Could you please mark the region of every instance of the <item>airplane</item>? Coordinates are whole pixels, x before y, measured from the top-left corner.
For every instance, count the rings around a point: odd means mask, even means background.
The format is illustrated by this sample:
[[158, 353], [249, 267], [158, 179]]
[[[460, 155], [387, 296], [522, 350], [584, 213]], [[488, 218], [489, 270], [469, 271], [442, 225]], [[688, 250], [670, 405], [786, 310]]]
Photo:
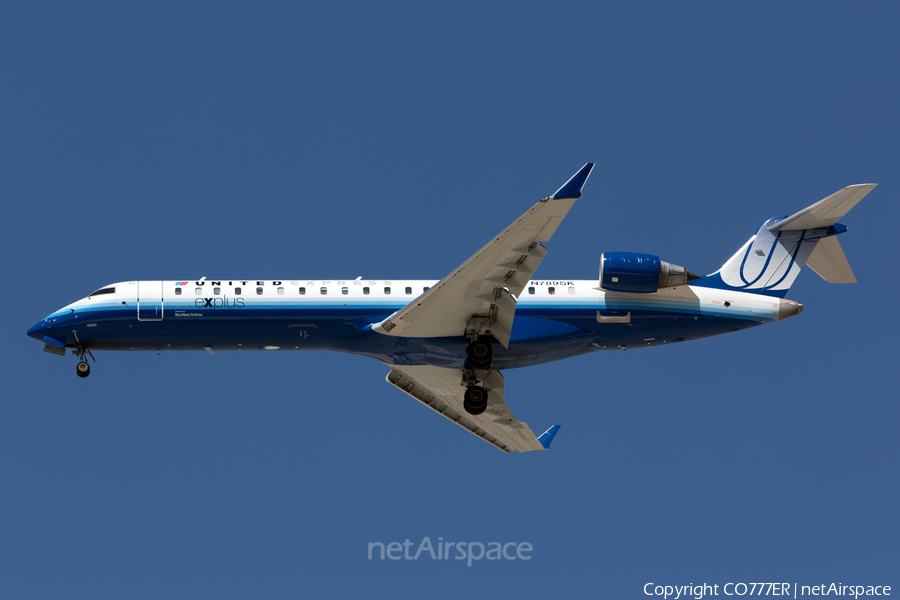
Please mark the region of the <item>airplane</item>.
[[581, 194], [594, 165], [588, 162], [553, 194], [542, 199], [441, 280], [229, 280], [128, 281], [109, 284], [47, 316], [28, 330], [27, 335], [42, 342], [47, 353], [63, 356], [68, 348], [78, 357], [77, 376], [88, 377], [94, 351], [236, 351], [330, 350], [372, 356], [388, 365], [387, 382], [506, 453], [547, 450], [560, 426], [555, 424], [538, 437], [507, 408], [504, 371], [599, 351], [669, 345], [754, 327], [801, 314], [804, 305], [784, 298], [804, 265], [830, 283], [850, 283], [856, 280], [837, 237], [848, 229], [838, 221], [878, 184], [851, 185], [789, 216], [772, 217], [716, 272], [703, 277], [653, 255], [625, 252], [601, 253], [598, 280], [537, 280], [532, 277], [548, 251], [545, 246]]

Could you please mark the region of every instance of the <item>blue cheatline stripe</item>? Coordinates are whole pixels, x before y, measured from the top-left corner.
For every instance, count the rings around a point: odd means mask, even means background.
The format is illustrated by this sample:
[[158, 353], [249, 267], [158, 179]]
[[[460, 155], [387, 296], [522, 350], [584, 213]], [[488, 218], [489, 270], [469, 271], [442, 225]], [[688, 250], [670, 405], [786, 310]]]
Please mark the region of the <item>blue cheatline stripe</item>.
[[[390, 315], [393, 310], [368, 306], [364, 307], [293, 307], [275, 306], [248, 308], [188, 309], [176, 309], [167, 305], [164, 314], [164, 321], [183, 322], [209, 320], [218, 321], [284, 319], [308, 319], [348, 323], [360, 318], [367, 319], [367, 323], [380, 321]], [[620, 313], [631, 312], [633, 319], [660, 317], [685, 316], [718, 317], [752, 321], [776, 319], [776, 310], [755, 309], [721, 308], [714, 305], [706, 305], [695, 307], [622, 304], [616, 308]], [[521, 319], [536, 319], [584, 327], [585, 321], [593, 323], [596, 317], [596, 306], [589, 309], [569, 309], [558, 307], [550, 307], [542, 309], [520, 309], [516, 314], [519, 318], [514, 324]], [[134, 307], [107, 306], [78, 311], [71, 316], [79, 321], [106, 319], [127, 320], [137, 317]], [[201, 312], [203, 316], [192, 316], [188, 314]], [[65, 323], [67, 315], [62, 315], [59, 319]], [[180, 316], [175, 313], [189, 313]]]

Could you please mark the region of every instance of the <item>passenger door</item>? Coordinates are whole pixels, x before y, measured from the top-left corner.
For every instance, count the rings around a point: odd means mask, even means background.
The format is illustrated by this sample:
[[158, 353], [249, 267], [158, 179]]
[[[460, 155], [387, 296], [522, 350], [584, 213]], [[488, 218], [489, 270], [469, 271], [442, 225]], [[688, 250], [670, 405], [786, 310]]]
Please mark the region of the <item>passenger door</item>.
[[137, 306], [137, 318], [141, 321], [159, 321], [163, 319], [163, 281], [138, 281]]

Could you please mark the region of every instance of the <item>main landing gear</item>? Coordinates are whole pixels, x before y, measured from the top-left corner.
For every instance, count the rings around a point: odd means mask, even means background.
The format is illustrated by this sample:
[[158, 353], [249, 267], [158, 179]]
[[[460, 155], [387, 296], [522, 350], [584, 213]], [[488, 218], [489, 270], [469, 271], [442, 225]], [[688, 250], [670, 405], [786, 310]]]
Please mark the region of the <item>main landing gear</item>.
[[90, 366], [86, 359], [89, 355], [92, 361], [96, 362], [91, 352], [87, 347], [78, 345], [73, 351], [73, 354], [79, 357], [79, 361], [76, 366], [76, 374], [81, 378], [87, 378], [90, 374]]
[[492, 346], [488, 343], [482, 340], [475, 340], [468, 344], [466, 351], [469, 363], [474, 369], [489, 370], [492, 362]]
[[464, 407], [467, 412], [472, 415], [481, 415], [486, 409], [488, 397], [488, 392], [482, 387], [477, 384], [467, 387], [464, 397]]
[[467, 388], [464, 397], [464, 407], [467, 413], [474, 415], [479, 415], [485, 412], [489, 395], [487, 389], [480, 384], [479, 379], [484, 379], [485, 372], [491, 370], [492, 358], [492, 345], [482, 340], [476, 339], [467, 344], [466, 351], [468, 359], [464, 367], [463, 381]]

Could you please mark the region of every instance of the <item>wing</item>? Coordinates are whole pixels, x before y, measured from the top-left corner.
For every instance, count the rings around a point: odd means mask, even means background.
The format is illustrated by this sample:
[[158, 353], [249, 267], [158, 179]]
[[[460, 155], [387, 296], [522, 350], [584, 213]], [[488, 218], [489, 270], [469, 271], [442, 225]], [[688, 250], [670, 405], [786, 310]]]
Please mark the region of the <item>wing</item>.
[[538, 438], [533, 433], [526, 423], [519, 422], [506, 406], [505, 400], [504, 379], [501, 373], [494, 371], [490, 372], [482, 384], [489, 390], [488, 406], [484, 413], [476, 416], [467, 413], [463, 407], [464, 388], [461, 384], [462, 371], [432, 366], [393, 366], [386, 380], [430, 408], [505, 452], [527, 452], [546, 449], [560, 426], [554, 425]]
[[439, 337], [462, 336], [468, 332], [493, 335], [504, 347], [508, 347], [517, 298], [548, 251], [539, 243], [548, 241], [576, 200], [581, 197], [581, 191], [594, 165], [588, 162], [552, 196], [542, 199], [480, 250], [424, 294], [377, 325], [372, 329], [386, 335], [408, 337]]

